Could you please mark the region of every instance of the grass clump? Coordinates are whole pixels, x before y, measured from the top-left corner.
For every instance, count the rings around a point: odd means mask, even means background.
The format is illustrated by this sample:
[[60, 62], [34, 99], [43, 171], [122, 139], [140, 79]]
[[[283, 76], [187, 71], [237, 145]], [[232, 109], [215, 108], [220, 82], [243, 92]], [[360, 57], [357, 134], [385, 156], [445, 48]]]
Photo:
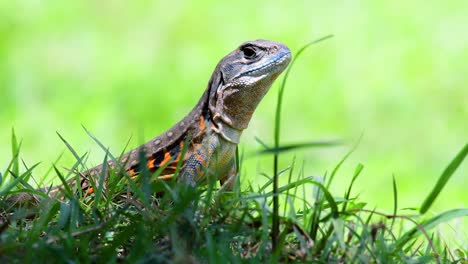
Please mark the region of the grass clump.
[[[76, 190], [77, 186], [64, 180], [63, 199], [52, 199], [45, 193], [36, 190], [25, 181], [32, 176], [34, 166], [16, 175], [15, 170], [19, 159], [17, 154], [3, 175], [0, 189], [0, 261], [5, 262], [118, 262], [195, 263], [199, 262], [222, 263], [262, 263], [266, 262], [371, 263], [453, 263], [467, 261], [467, 250], [463, 248], [447, 248], [434, 230], [436, 226], [455, 218], [468, 216], [468, 209], [454, 209], [429, 218], [413, 212], [409, 215], [397, 215], [397, 184], [394, 185], [395, 210], [389, 214], [366, 208], [366, 203], [354, 196], [352, 190], [353, 185], [363, 169], [362, 163], [357, 165], [344, 196], [340, 197], [329, 192], [322, 178], [304, 176], [294, 163], [281, 173], [293, 174], [298, 171], [299, 179], [278, 187], [276, 195], [286, 206], [275, 215], [271, 207], [275, 193], [271, 190], [273, 179], [257, 189], [250, 186], [241, 191], [229, 192], [218, 192], [214, 180], [196, 189], [172, 182], [150, 181], [153, 175], [143, 172], [139, 181], [135, 182], [122, 172], [112, 171], [106, 188], [99, 188], [93, 195], [83, 196]], [[35, 197], [33, 202], [11, 204], [8, 198], [19, 193]], [[273, 248], [271, 230], [272, 222], [276, 218], [279, 224], [276, 248]], [[313, 193], [301, 197], [298, 193], [305, 192], [307, 185], [315, 186]], [[460, 154], [466, 156], [466, 146], [448, 167], [452, 167], [459, 161]], [[54, 170], [60, 178], [66, 178], [58, 168]], [[75, 177], [71, 172], [67, 177]]]

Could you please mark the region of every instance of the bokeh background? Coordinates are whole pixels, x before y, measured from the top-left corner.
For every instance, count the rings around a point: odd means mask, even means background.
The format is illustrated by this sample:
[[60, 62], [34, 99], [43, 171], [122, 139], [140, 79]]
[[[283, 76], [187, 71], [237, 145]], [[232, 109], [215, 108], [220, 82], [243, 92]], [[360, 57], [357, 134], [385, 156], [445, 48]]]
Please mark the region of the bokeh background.
[[[27, 164], [41, 163], [34, 174], [39, 178], [66, 148], [55, 132], [61, 133], [80, 154], [90, 152], [90, 164], [99, 164], [103, 158], [103, 153], [80, 126], [85, 126], [115, 153], [119, 154], [131, 136], [130, 147], [134, 147], [162, 132], [185, 115], [200, 97], [217, 62], [243, 41], [260, 38], [278, 40], [288, 45], [294, 53], [306, 43], [332, 33], [333, 38], [309, 48], [293, 68], [286, 88], [282, 120], [282, 143], [290, 143], [341, 138], [347, 141], [347, 145], [327, 149], [299, 150], [281, 157], [282, 167], [288, 166], [294, 154], [299, 164], [304, 163], [305, 175], [323, 175], [331, 170], [358, 139], [363, 134], [361, 143], [340, 171], [331, 190], [337, 195], [343, 194], [358, 163], [364, 164], [365, 168], [354, 189], [369, 206], [392, 211], [392, 174], [397, 180], [400, 208], [419, 206], [447, 164], [468, 140], [468, 1], [270, 1], [137, 1], [25, 0], [21, 1], [0, 1], [0, 170], [4, 170], [11, 158], [11, 128], [22, 140], [22, 157]], [[243, 137], [240, 148], [247, 154], [259, 149], [255, 136], [272, 143], [275, 105], [279, 81], [265, 97]], [[450, 181], [432, 209], [432, 213], [468, 205], [468, 166], [466, 161]], [[259, 176], [259, 172], [271, 173], [271, 159], [250, 156], [244, 162], [244, 180], [260, 184], [266, 180]], [[72, 155], [67, 151], [58, 165], [70, 166], [74, 163]]]

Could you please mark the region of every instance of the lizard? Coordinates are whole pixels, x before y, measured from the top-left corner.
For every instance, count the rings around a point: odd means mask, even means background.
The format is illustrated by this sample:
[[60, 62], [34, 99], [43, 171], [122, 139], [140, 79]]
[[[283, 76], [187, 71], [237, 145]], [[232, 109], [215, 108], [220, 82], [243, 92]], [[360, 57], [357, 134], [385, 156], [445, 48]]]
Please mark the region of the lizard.
[[[151, 173], [164, 166], [164, 169], [158, 178], [162, 180], [170, 180], [176, 171], [178, 163], [182, 163], [177, 180], [194, 187], [211, 174], [216, 174], [223, 188], [231, 190], [236, 180], [237, 172], [235, 154], [242, 133], [247, 127], [256, 108], [275, 80], [285, 69], [291, 60], [291, 53], [288, 47], [278, 42], [263, 40], [243, 42], [238, 48], [228, 54], [217, 64], [205, 90], [195, 107], [181, 120], [165, 132], [142, 145], [122, 155], [119, 161], [113, 160], [90, 169], [81, 174], [79, 186], [84, 194], [92, 194], [94, 190], [90, 180], [94, 181], [95, 188], [100, 175], [106, 170], [119, 166], [123, 169], [132, 177], [137, 177], [145, 167]], [[49, 188], [44, 188], [50, 196], [54, 196], [60, 191], [60, 186]], [[75, 182], [73, 177], [68, 183]], [[108, 183], [106, 178], [103, 188]]]

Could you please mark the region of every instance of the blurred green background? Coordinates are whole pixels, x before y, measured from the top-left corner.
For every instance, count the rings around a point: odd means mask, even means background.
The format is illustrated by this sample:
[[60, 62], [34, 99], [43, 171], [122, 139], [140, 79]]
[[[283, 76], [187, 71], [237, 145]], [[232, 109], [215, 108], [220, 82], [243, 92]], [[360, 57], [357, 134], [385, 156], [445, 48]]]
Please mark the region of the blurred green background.
[[[334, 38], [313, 46], [303, 54], [291, 73], [286, 89], [282, 119], [282, 143], [342, 138], [350, 143], [342, 147], [298, 151], [281, 157], [282, 167], [287, 166], [295, 154], [300, 165], [304, 161], [306, 175], [323, 175], [331, 170], [363, 133], [363, 138], [358, 148], [337, 176], [332, 190], [338, 195], [344, 191], [358, 162], [365, 165], [362, 176], [358, 179], [355, 190], [368, 205], [392, 211], [392, 173], [398, 184], [400, 208], [419, 206], [447, 164], [468, 140], [468, 1], [284, 1], [133, 1], [23, 0], [25, 1], [0, 1], [0, 170], [4, 170], [11, 158], [10, 141], [12, 126], [23, 141], [22, 156], [27, 165], [42, 162], [36, 172], [37, 177], [43, 174], [65, 148], [54, 131], [59, 131], [80, 154], [91, 151], [90, 162], [97, 165], [103, 158], [103, 153], [81, 128], [82, 123], [115, 153], [119, 154], [132, 134], [131, 148], [167, 129], [186, 114], [200, 97], [217, 62], [243, 41], [262, 38], [280, 41], [288, 45], [293, 53], [306, 43], [329, 34], [335, 34]], [[242, 139], [241, 147], [247, 154], [259, 148], [254, 136], [272, 143], [274, 112], [279, 81], [261, 103]], [[449, 182], [433, 208], [433, 212], [468, 206], [468, 166], [466, 161]], [[260, 183], [265, 181], [258, 172], [271, 173], [271, 159], [251, 157], [244, 164], [245, 179]], [[70, 166], [74, 163], [72, 155], [67, 151], [59, 165]]]

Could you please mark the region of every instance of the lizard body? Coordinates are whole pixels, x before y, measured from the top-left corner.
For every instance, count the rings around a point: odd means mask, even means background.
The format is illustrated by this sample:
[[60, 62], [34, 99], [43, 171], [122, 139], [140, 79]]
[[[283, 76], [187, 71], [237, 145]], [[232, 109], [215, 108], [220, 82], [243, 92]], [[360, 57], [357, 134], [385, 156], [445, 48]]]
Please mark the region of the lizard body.
[[[243, 130], [247, 127], [253, 113], [259, 103], [277, 77], [287, 66], [291, 59], [291, 54], [288, 48], [281, 43], [264, 40], [257, 40], [244, 43], [223, 58], [217, 65], [205, 91], [197, 104], [189, 114], [168, 130], [139, 147], [128, 152], [121, 157], [119, 166], [132, 176], [137, 176], [145, 166], [151, 173], [162, 167], [166, 166], [159, 178], [164, 180], [172, 177], [176, 170], [176, 166], [182, 157], [182, 150], [187, 149], [182, 161], [178, 180], [190, 185], [194, 186], [208, 175], [217, 175], [219, 180], [228, 188], [232, 187], [236, 173], [235, 160], [235, 151]], [[107, 166], [100, 165], [82, 173], [81, 186], [83, 193], [92, 194], [93, 190], [89, 181], [91, 177], [96, 183], [104, 168], [116, 168], [115, 161], [110, 161]], [[139, 164], [143, 159], [147, 164]], [[146, 158], [142, 159], [142, 152]]]

